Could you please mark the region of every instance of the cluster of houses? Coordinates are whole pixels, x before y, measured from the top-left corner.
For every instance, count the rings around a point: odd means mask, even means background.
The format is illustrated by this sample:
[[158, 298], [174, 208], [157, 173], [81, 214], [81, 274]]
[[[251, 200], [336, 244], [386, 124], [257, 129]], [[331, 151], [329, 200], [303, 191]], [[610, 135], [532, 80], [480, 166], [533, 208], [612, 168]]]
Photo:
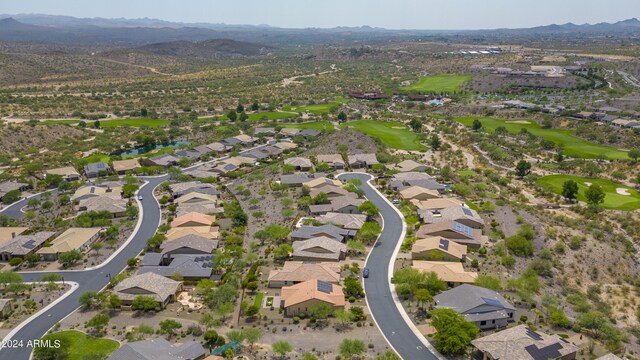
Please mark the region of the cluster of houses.
[[25, 227], [0, 227], [0, 261], [7, 262], [15, 258], [25, 259], [29, 256], [34, 254], [39, 256], [39, 260], [51, 261], [55, 261], [61, 253], [67, 252], [72, 250], [87, 251], [92, 243], [99, 239], [103, 232], [103, 228], [69, 228], [61, 233], [50, 231], [43, 231], [33, 232]]
[[110, 213], [115, 218], [126, 216], [127, 207], [129, 206], [129, 200], [122, 197], [122, 192], [123, 184], [119, 181], [109, 181], [98, 184], [90, 184], [84, 185], [78, 188], [71, 197], [71, 201], [75, 204], [78, 211], [81, 212], [85, 211], [106, 212]]

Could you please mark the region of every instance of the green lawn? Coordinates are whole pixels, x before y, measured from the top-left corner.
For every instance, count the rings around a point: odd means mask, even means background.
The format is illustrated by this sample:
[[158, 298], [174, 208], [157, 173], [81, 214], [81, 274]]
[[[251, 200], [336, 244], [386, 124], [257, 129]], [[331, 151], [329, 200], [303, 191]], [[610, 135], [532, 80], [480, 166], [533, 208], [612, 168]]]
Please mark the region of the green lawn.
[[[571, 179], [577, 182], [579, 186], [579, 190], [577, 198], [581, 201], [587, 201], [583, 194], [587, 188], [586, 183], [598, 184], [602, 187], [606, 194], [603, 206], [608, 209], [619, 210], [634, 210], [640, 208], [640, 193], [634, 189], [628, 187], [624, 185], [616, 183], [606, 179], [589, 178], [569, 175], [551, 175], [540, 178], [535, 183], [550, 190], [557, 194], [561, 194], [564, 182]], [[621, 195], [616, 192], [616, 188], [622, 188], [627, 190], [630, 196]]]
[[402, 90], [422, 92], [449, 92], [458, 91], [463, 84], [471, 80], [473, 76], [467, 75], [456, 75], [441, 74], [423, 77], [416, 82], [407, 86], [401, 88]]
[[110, 160], [110, 156], [106, 154], [102, 154], [96, 153], [98, 154], [93, 154], [86, 157], [82, 158], [82, 163], [87, 164], [91, 163], [100, 162], [108, 163]]
[[308, 112], [316, 114], [322, 114], [329, 113], [332, 108], [337, 107], [344, 103], [348, 101], [346, 98], [340, 97], [336, 97], [334, 102], [330, 102], [323, 104], [316, 104], [301, 106], [286, 106], [281, 109], [285, 111], [300, 113], [309, 111]]
[[257, 294], [254, 302], [254, 306], [256, 306], [260, 308], [262, 308], [262, 304], [264, 296], [264, 293], [261, 292]]
[[112, 353], [119, 348], [119, 344], [116, 340], [94, 338], [78, 331], [70, 330], [49, 334], [43, 337], [44, 340], [59, 340], [63, 343], [69, 344], [68, 354], [65, 359], [70, 360], [80, 360], [90, 358], [100, 359], [108, 357]]
[[458, 176], [464, 177], [468, 177], [477, 175], [477, 173], [473, 170], [460, 170], [462, 171], [458, 171]]
[[285, 128], [295, 128], [303, 130], [305, 129], [309, 129], [323, 131], [328, 131], [334, 129], [334, 125], [327, 121], [318, 121], [314, 122], [293, 123], [281, 124], [277, 124]]
[[493, 118], [462, 117], [455, 120], [467, 126], [471, 127], [474, 119], [479, 119], [486, 130], [493, 131], [500, 126], [505, 127], [509, 133], [516, 134], [520, 132], [523, 128], [528, 130], [533, 135], [552, 141], [557, 145], [562, 144], [564, 148], [564, 154], [570, 156], [585, 158], [597, 158], [599, 154], [604, 154], [608, 159], [615, 160], [620, 160], [629, 159], [626, 151], [620, 150], [610, 146], [601, 145], [579, 138], [574, 135], [575, 130], [565, 129], [545, 129], [541, 127], [533, 120], [508, 120]]
[[426, 147], [420, 143], [417, 135], [409, 130], [404, 124], [397, 122], [389, 122], [370, 120], [358, 120], [342, 124], [340, 128], [350, 127], [360, 131], [369, 136], [377, 139], [390, 148], [411, 151], [427, 151]]

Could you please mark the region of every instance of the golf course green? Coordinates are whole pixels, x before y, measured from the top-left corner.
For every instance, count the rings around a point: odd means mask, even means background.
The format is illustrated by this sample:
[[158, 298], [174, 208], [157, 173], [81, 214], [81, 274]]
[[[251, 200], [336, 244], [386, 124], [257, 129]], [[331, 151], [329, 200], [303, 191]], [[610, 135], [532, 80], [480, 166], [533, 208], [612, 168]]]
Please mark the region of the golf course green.
[[[557, 194], [561, 195], [564, 182], [568, 180], [573, 180], [578, 184], [579, 188], [577, 199], [581, 201], [586, 201], [584, 194], [590, 184], [596, 184], [602, 187], [606, 194], [604, 200], [603, 207], [607, 209], [618, 210], [634, 210], [640, 208], [640, 193], [634, 189], [628, 187], [624, 185], [605, 179], [591, 178], [567, 175], [550, 175], [541, 178], [536, 181], [537, 184]], [[619, 192], [625, 193], [629, 195], [620, 194]]]
[[282, 108], [283, 111], [288, 112], [293, 112], [300, 113], [307, 112], [315, 114], [324, 114], [329, 113], [332, 108], [337, 108], [342, 104], [348, 101], [346, 98], [340, 97], [336, 97], [334, 101], [325, 103], [305, 105], [303, 106], [286, 106]]
[[328, 131], [334, 129], [334, 125], [327, 121], [315, 121], [317, 122], [312, 122], [294, 123], [278, 124], [285, 128], [295, 128], [303, 130], [307, 129], [311, 130]]
[[423, 77], [416, 82], [400, 89], [403, 90], [421, 92], [449, 92], [458, 91], [462, 85], [471, 80], [473, 76], [467, 75], [458, 75], [438, 74], [440, 75], [435, 75]]
[[508, 120], [484, 117], [461, 117], [454, 120], [466, 126], [471, 127], [475, 119], [480, 120], [484, 129], [493, 132], [497, 128], [501, 126], [505, 128], [510, 134], [517, 134], [523, 129], [536, 136], [552, 141], [557, 145], [563, 145], [564, 149], [564, 154], [568, 156], [592, 159], [598, 158], [599, 155], [605, 155], [607, 159], [614, 160], [623, 160], [628, 159], [627, 152], [614, 147], [596, 144], [575, 136], [575, 131], [570, 129], [555, 129], [551, 128], [547, 129], [541, 127], [533, 120]]
[[378, 140], [390, 148], [411, 151], [427, 151], [426, 147], [420, 143], [417, 134], [410, 131], [408, 127], [401, 123], [397, 122], [390, 122], [371, 120], [358, 120], [348, 122], [341, 125], [341, 128], [349, 127], [357, 130], [369, 136]]

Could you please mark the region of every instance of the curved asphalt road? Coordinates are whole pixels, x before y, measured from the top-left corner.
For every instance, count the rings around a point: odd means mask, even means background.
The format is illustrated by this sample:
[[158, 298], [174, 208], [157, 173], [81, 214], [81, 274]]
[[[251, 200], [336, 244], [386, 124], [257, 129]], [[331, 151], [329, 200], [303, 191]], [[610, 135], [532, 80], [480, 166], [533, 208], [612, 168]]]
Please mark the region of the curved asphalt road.
[[364, 280], [364, 288], [369, 309], [377, 325], [387, 340], [400, 357], [406, 360], [422, 359], [433, 360], [438, 360], [437, 356], [433, 354], [413, 331], [402, 316], [394, 301], [390, 286], [389, 264], [393, 259], [396, 246], [401, 240], [404, 221], [382, 195], [367, 182], [372, 176], [365, 173], [349, 173], [338, 176], [341, 179], [359, 178], [362, 182], [361, 188], [368, 200], [374, 203], [379, 210], [384, 222], [384, 226], [381, 234], [368, 257], [365, 266], [370, 269], [370, 276]]
[[[139, 230], [127, 245], [121, 248], [120, 252], [104, 266], [93, 270], [63, 271], [57, 272], [67, 281], [73, 281], [79, 284], [78, 288], [67, 297], [42, 314], [22, 328], [13, 336], [11, 340], [23, 340], [23, 347], [17, 348], [4, 348], [0, 350], [0, 360], [28, 360], [33, 349], [26, 347], [28, 340], [40, 339], [51, 327], [77, 309], [79, 305], [78, 299], [85, 291], [100, 291], [108, 284], [110, 275], [114, 276], [122, 271], [127, 265], [127, 260], [138, 255], [144, 249], [147, 239], [154, 235], [160, 220], [160, 209], [153, 195], [153, 191], [156, 186], [167, 180], [168, 176], [156, 177], [140, 178], [149, 182], [140, 187], [138, 194], [144, 198], [141, 202], [142, 208], [142, 218]], [[12, 217], [22, 215], [19, 209], [26, 205], [26, 198], [24, 204], [18, 203], [0, 212]], [[43, 274], [48, 272], [21, 272], [25, 282], [39, 281]]]

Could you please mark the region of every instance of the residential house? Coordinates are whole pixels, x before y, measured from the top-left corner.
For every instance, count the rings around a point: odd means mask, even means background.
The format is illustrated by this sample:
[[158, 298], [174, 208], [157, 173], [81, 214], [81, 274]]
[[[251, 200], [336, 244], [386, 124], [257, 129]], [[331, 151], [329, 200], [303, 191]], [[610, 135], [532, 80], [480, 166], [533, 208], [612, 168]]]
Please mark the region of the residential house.
[[199, 181], [192, 181], [186, 182], [173, 184], [169, 186], [171, 192], [174, 199], [190, 193], [194, 192], [202, 194], [215, 195], [219, 195], [220, 193], [214, 185], [207, 183], [203, 183]]
[[208, 154], [212, 151], [207, 145], [201, 145], [194, 147], [193, 150], [198, 152], [199, 153], [199, 157], [201, 157]]
[[341, 188], [342, 184], [339, 180], [330, 179], [325, 177], [314, 177], [313, 179], [303, 183], [303, 185], [311, 189], [321, 189], [324, 187], [330, 187], [332, 186]]
[[247, 146], [253, 144], [257, 139], [245, 134], [241, 134], [234, 137], [234, 138], [238, 140], [243, 146]]
[[202, 154], [198, 151], [194, 149], [182, 149], [174, 152], [173, 156], [178, 158], [180, 159], [185, 158], [189, 160], [190, 161], [195, 161], [199, 159]]
[[344, 197], [349, 197], [356, 198], [357, 196], [356, 194], [348, 191], [342, 187], [330, 185], [320, 187], [312, 188], [308, 194], [313, 198], [322, 193], [326, 194], [329, 199]]
[[274, 146], [279, 148], [283, 150], [283, 151], [296, 149], [298, 146], [297, 144], [289, 141], [281, 141], [274, 144]]
[[169, 241], [165, 241], [160, 245], [161, 253], [164, 257], [171, 257], [179, 254], [202, 255], [211, 254], [214, 250], [218, 248], [219, 242], [218, 240], [214, 240], [198, 235], [191, 234]]
[[103, 162], [98, 162], [94, 163], [91, 163], [84, 166], [84, 172], [86, 177], [89, 178], [95, 178], [101, 176], [105, 176], [109, 173], [111, 169], [108, 164], [107, 164]]
[[159, 275], [169, 278], [176, 274], [180, 274], [184, 280], [191, 281], [195, 281], [203, 279], [211, 279], [219, 280], [221, 276], [212, 277], [213, 265], [213, 259], [214, 255], [210, 254], [205, 255], [185, 254], [178, 254], [167, 257], [157, 253], [146, 253], [141, 263], [140, 268], [137, 273], [139, 275], [150, 273], [150, 274]]
[[78, 202], [87, 199], [95, 197], [100, 197], [121, 198], [121, 187], [112, 188], [101, 186], [87, 185], [81, 187], [77, 189], [71, 197], [72, 202]]
[[483, 354], [482, 360], [505, 360], [509, 359], [528, 360], [569, 360], [576, 359], [579, 348], [558, 335], [549, 335], [532, 329], [523, 324], [476, 339], [470, 343]]
[[210, 239], [214, 240], [219, 238], [219, 227], [215, 226], [194, 226], [190, 227], [176, 227], [172, 228], [167, 231], [166, 236], [168, 241], [175, 240], [188, 235], [196, 235]]
[[417, 212], [423, 223], [427, 224], [448, 221], [454, 221], [458, 222], [474, 229], [482, 229], [484, 226], [484, 221], [476, 211], [465, 206], [453, 206], [455, 207], [450, 207], [439, 210], [428, 210], [422, 209]]
[[464, 316], [467, 321], [475, 323], [482, 330], [507, 327], [508, 322], [514, 322], [514, 317], [515, 307], [508, 302], [504, 297], [495, 291], [489, 289], [468, 284], [464, 284], [434, 296], [435, 308], [447, 308], [452, 309]]
[[315, 218], [315, 219], [325, 224], [333, 224], [341, 227], [345, 229], [353, 230], [357, 231], [363, 226], [367, 219], [367, 215], [361, 214], [344, 213], [334, 212], [329, 212]]
[[455, 198], [437, 198], [439, 199], [419, 200], [412, 200], [411, 203], [415, 205], [419, 210], [429, 210], [433, 211], [440, 210], [451, 207], [455, 207], [464, 206], [464, 202], [462, 200]]
[[130, 171], [134, 171], [135, 169], [140, 167], [140, 165], [138, 161], [138, 159], [128, 159], [124, 160], [114, 160], [112, 163], [113, 170], [119, 175], [123, 175], [128, 172]]
[[8, 193], [12, 191], [24, 191], [28, 189], [29, 188], [29, 184], [12, 181], [8, 181], [6, 182], [0, 183], [0, 199], [1, 199]]
[[234, 137], [229, 137], [231, 138], [226, 138], [220, 141], [223, 144], [228, 147], [232, 147], [237, 145], [241, 145], [241, 141], [238, 139]]
[[464, 261], [467, 253], [467, 246], [463, 245], [442, 237], [429, 237], [427, 238], [419, 239], [412, 245], [412, 260], [422, 260], [455, 261]]
[[285, 150], [281, 148], [273, 145], [269, 145], [262, 148], [261, 151], [267, 154], [272, 158], [280, 156], [284, 151]]
[[475, 248], [480, 248], [483, 243], [487, 240], [485, 236], [482, 235], [482, 229], [475, 229], [456, 221], [442, 221], [424, 225], [419, 228], [416, 235], [419, 238], [438, 236], [453, 240], [458, 243], [463, 244]]
[[297, 134], [297, 135], [302, 136], [306, 138], [314, 138], [319, 137], [322, 133], [321, 131], [313, 129], [304, 129]]
[[38, 233], [27, 235], [18, 235], [14, 237], [9, 241], [0, 245], [0, 261], [9, 261], [13, 258], [17, 257], [23, 259], [39, 250], [47, 240], [51, 239], [55, 234], [55, 232], [38, 232]]
[[219, 173], [215, 173], [211, 171], [212, 167], [204, 165], [198, 167], [183, 171], [183, 174], [191, 176], [191, 177], [199, 179], [216, 178], [219, 176]]
[[399, 171], [400, 172], [423, 172], [427, 170], [428, 166], [420, 163], [410, 159], [409, 160], [405, 160], [397, 164], [393, 165], [389, 167], [390, 169]]
[[412, 268], [416, 269], [423, 272], [433, 272], [437, 274], [438, 278], [446, 282], [449, 287], [454, 287], [463, 284], [473, 284], [477, 278], [478, 274], [475, 272], [469, 272], [465, 271], [462, 263], [458, 262], [434, 261], [427, 261], [417, 260], [413, 262]]
[[353, 169], [366, 168], [370, 168], [374, 165], [379, 164], [375, 153], [369, 153], [367, 154], [360, 154], [348, 155], [348, 160], [349, 166]]
[[44, 261], [56, 261], [61, 253], [67, 252], [73, 250], [78, 250], [82, 252], [86, 251], [92, 243], [98, 239], [103, 229], [101, 228], [70, 228], [51, 241], [51, 246], [43, 247], [36, 252]]
[[287, 136], [292, 137], [300, 133], [301, 130], [297, 128], [283, 128], [280, 130], [280, 134], [284, 136]]
[[98, 212], [105, 211], [110, 213], [114, 218], [126, 216], [126, 213], [128, 205], [128, 201], [125, 199], [116, 199], [108, 197], [99, 196], [85, 199], [79, 201], [78, 209], [81, 211], [93, 211]]
[[342, 155], [338, 154], [319, 154], [321, 155], [317, 155], [316, 160], [317, 164], [324, 163], [328, 164], [336, 170], [345, 168], [345, 163], [342, 157]]
[[436, 181], [429, 175], [425, 173], [413, 172], [408, 172], [404, 173], [396, 173], [389, 183], [390, 188], [397, 191], [401, 191], [408, 187], [415, 186], [419, 186], [431, 190], [436, 190], [442, 193], [445, 189], [445, 186], [441, 184]]
[[334, 310], [344, 309], [346, 304], [342, 287], [338, 285], [316, 279], [311, 279], [294, 285], [282, 287], [281, 292], [281, 305], [285, 310], [286, 316], [293, 316], [305, 313], [315, 304], [320, 303], [330, 304]]
[[180, 158], [170, 154], [163, 154], [147, 159], [142, 159], [141, 162], [144, 162], [145, 165], [152, 166], [157, 166], [166, 167], [175, 166], [179, 163]]
[[131, 342], [124, 343], [121, 347], [111, 354], [107, 360], [195, 360], [203, 358], [208, 352], [198, 343], [194, 341], [188, 341], [178, 345], [173, 345], [163, 338], [155, 338], [141, 341]]
[[191, 192], [187, 194], [182, 196], [181, 196], [174, 200], [174, 203], [181, 205], [197, 205], [216, 204], [218, 199], [216, 195], [212, 195], [195, 192]]
[[0, 320], [9, 318], [13, 310], [12, 304], [12, 300], [10, 299], [0, 299]]
[[258, 127], [254, 129], [254, 135], [268, 135], [272, 136], [276, 134], [276, 130], [274, 128], [270, 128]]
[[433, 199], [440, 197], [440, 193], [436, 190], [432, 190], [419, 186], [409, 186], [400, 191], [400, 196], [406, 200], [410, 201], [411, 200], [420, 200], [418, 201]]
[[243, 156], [235, 156], [221, 161], [221, 163], [230, 164], [236, 165], [238, 167], [247, 166], [251, 166], [255, 164], [256, 160], [257, 159], [249, 157]]
[[214, 143], [207, 144], [206, 147], [210, 149], [210, 151], [214, 152], [221, 153], [227, 152], [230, 148], [230, 147], [226, 145], [221, 142], [212, 142]]
[[292, 260], [308, 261], [338, 261], [343, 260], [346, 256], [347, 249], [345, 244], [333, 238], [323, 236], [319, 236], [305, 240], [295, 241], [292, 243], [293, 249]]
[[284, 160], [284, 164], [293, 166], [296, 170], [301, 171], [310, 171], [313, 166], [313, 165], [310, 159], [303, 157], [291, 157], [293, 158], [288, 158]]
[[294, 186], [296, 187], [301, 186], [310, 179], [308, 175], [303, 173], [298, 173], [300, 174], [286, 174], [282, 175], [280, 179], [280, 183], [285, 185]]
[[[311, 215], [321, 215], [330, 212], [334, 212], [348, 214], [360, 214], [359, 206], [363, 204], [364, 200], [351, 195], [351, 193], [347, 194], [342, 194], [341, 192], [337, 194], [331, 191], [327, 195], [330, 200], [330, 204], [310, 205], [309, 208]], [[313, 198], [317, 195], [315, 190], [310, 193]]]
[[270, 158], [270, 155], [267, 153], [258, 149], [254, 149], [243, 153], [243, 156], [251, 158], [255, 159], [254, 160], [254, 162], [257, 161], [261, 161], [266, 160]]
[[182, 227], [205, 226], [210, 226], [216, 221], [216, 217], [195, 212], [191, 212], [177, 217], [171, 222], [171, 228]]
[[182, 291], [182, 282], [175, 281], [163, 276], [151, 272], [143, 274], [134, 275], [121, 281], [113, 289], [113, 293], [119, 297], [124, 307], [130, 306], [137, 295], [152, 296], [157, 302], [158, 308], [163, 308], [169, 303], [175, 301], [177, 292]]
[[224, 175], [228, 174], [230, 172], [237, 171], [239, 168], [239, 166], [234, 164], [226, 163], [219, 163], [218, 165], [211, 169], [211, 172], [216, 173], [214, 174]]
[[317, 279], [325, 282], [338, 284], [341, 278], [339, 265], [335, 263], [321, 262], [306, 263], [301, 261], [286, 261], [281, 269], [277, 269], [271, 270], [268, 276], [268, 287], [273, 288], [279, 288], [285, 286], [296, 284], [313, 279]]
[[62, 176], [62, 178], [66, 181], [75, 181], [80, 180], [80, 175], [77, 170], [73, 167], [69, 166], [70, 167], [64, 167], [52, 169], [49, 169], [45, 171], [45, 176], [50, 175], [57, 175]]
[[0, 246], [10, 241], [16, 237], [16, 236], [20, 235], [28, 230], [28, 228], [26, 227], [0, 227]]
[[177, 211], [177, 217], [191, 212], [195, 212], [207, 214], [219, 214], [224, 212], [224, 208], [216, 204], [194, 205], [190, 205], [182, 205], [178, 206]]
[[343, 229], [331, 224], [325, 224], [327, 225], [315, 226], [302, 226], [291, 233], [290, 236], [292, 240], [304, 240], [320, 236], [326, 236], [341, 242], [345, 242], [349, 239], [355, 236], [356, 232], [355, 230]]

